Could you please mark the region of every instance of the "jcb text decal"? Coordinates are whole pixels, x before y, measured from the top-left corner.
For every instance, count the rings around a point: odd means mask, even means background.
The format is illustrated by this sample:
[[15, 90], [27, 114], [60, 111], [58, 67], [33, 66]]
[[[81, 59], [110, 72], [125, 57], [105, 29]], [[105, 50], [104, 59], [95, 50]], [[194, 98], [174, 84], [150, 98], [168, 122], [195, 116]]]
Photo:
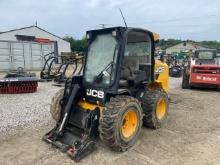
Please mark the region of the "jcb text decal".
[[155, 73], [159, 74], [160, 73], [164, 72], [165, 68], [164, 66], [159, 66], [161, 67], [155, 68]]
[[104, 92], [103, 91], [99, 91], [92, 89], [87, 89], [87, 93], [85, 93], [89, 96], [97, 97], [100, 98], [104, 98]]

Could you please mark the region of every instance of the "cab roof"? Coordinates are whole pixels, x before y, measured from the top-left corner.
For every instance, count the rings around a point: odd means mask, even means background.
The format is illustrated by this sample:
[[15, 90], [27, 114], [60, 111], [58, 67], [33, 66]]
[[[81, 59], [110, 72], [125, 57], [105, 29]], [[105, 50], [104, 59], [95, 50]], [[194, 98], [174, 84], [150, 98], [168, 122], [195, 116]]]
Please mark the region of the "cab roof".
[[146, 29], [138, 28], [131, 27], [127, 27], [117, 26], [118, 27], [113, 27], [100, 29], [90, 30], [86, 32], [87, 34], [90, 33], [95, 33], [97, 34], [104, 33], [115, 30], [118, 30], [122, 32], [127, 31], [138, 31], [142, 32], [151, 33], [153, 36], [154, 41], [156, 41], [160, 39], [160, 37], [158, 33], [152, 32]]

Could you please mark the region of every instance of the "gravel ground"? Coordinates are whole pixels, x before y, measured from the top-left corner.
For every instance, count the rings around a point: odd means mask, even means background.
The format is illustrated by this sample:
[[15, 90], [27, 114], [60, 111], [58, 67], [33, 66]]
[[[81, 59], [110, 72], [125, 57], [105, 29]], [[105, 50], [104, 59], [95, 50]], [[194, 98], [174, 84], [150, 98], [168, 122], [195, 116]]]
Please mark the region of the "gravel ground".
[[[93, 153], [81, 161], [80, 164], [94, 164], [135, 165], [140, 165], [144, 164], [151, 165], [173, 165], [186, 164], [219, 165], [220, 159], [220, 92], [205, 89], [182, 90], [180, 87], [181, 83], [181, 79], [177, 78], [170, 78], [170, 95], [171, 99], [170, 110], [167, 123], [160, 129], [156, 130], [148, 129], [143, 127], [140, 137], [134, 147], [124, 153], [117, 153], [112, 151], [102, 143], [98, 141], [98, 149]], [[39, 83], [38, 93], [17, 95], [0, 95], [1, 99], [0, 114], [1, 115], [0, 122], [1, 133], [0, 138], [0, 164], [12, 165], [16, 164], [23, 165], [39, 165], [43, 164], [47, 165], [57, 165], [62, 164], [69, 165], [74, 163], [71, 159], [61, 152], [50, 145], [47, 144], [41, 140], [42, 136], [55, 125], [49, 114], [49, 106], [51, 98], [59, 88], [51, 86], [51, 83]]]
[[[43, 126], [49, 125], [50, 123], [54, 123], [49, 112], [50, 102], [51, 104], [51, 99], [54, 95], [61, 87], [52, 86], [53, 82], [38, 82], [38, 88], [36, 93], [22, 94], [0, 94], [0, 132], [1, 132], [0, 136], [0, 140], [4, 139], [8, 136], [16, 134], [18, 131], [22, 134], [24, 129], [32, 129], [37, 130]], [[69, 66], [67, 70], [66, 77], [72, 74], [73, 70], [72, 66]], [[40, 76], [40, 71], [32, 71], [33, 74], [34, 72], [39, 79]], [[1, 71], [0, 75], [0, 79], [4, 77], [6, 73]], [[81, 66], [79, 63], [78, 70]]]
[[36, 93], [24, 94], [1, 94], [0, 97], [0, 131], [1, 133], [0, 138], [3, 137], [1, 136], [6, 137], [5, 135], [11, 135], [15, 133], [17, 129], [22, 128], [20, 127], [27, 129], [25, 128], [37, 129], [44, 125], [48, 125], [48, 122], [53, 122], [49, 119], [51, 119], [49, 112], [49, 107], [51, 100], [51, 99], [56, 92], [61, 88], [53, 86], [52, 87], [52, 83], [38, 83], [38, 89]]
[[[7, 137], [8, 135], [12, 135], [17, 132], [16, 131], [16, 130], [22, 128], [20, 127], [27, 129], [37, 129], [43, 126], [47, 125], [52, 122], [49, 110], [51, 99], [54, 95], [60, 88], [61, 87], [52, 86], [52, 82], [44, 83], [39, 82], [38, 85], [38, 89], [36, 93], [24, 94], [8, 94], [0, 95], [0, 131], [1, 133], [0, 138]], [[172, 88], [177, 88], [179, 85], [180, 79], [175, 79], [171, 78], [172, 80], [170, 86]]]

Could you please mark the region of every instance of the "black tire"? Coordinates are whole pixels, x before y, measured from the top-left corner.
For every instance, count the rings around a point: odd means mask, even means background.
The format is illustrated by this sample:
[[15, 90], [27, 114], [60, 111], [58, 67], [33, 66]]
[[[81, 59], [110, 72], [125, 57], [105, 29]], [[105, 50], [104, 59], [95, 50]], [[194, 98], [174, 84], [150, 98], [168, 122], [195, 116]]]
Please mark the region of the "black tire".
[[61, 108], [60, 101], [62, 98], [64, 94], [64, 89], [61, 89], [57, 92], [56, 93], [52, 99], [51, 105], [50, 108], [50, 112], [53, 119], [58, 122], [60, 118], [61, 112]]
[[186, 74], [186, 71], [183, 72], [182, 83], [182, 89], [190, 89], [189, 80], [189, 75]]
[[173, 77], [173, 75], [172, 68], [169, 68], [169, 76], [172, 77]]
[[[109, 103], [107, 103], [106, 107], [102, 112], [99, 122], [99, 127], [100, 139], [106, 144], [114, 150], [117, 151], [126, 151], [126, 150], [134, 145], [140, 133], [142, 125], [142, 121], [143, 115], [141, 106], [140, 102], [136, 99], [132, 97], [128, 96], [124, 96], [120, 95], [122, 96], [116, 96], [115, 98], [111, 98]], [[137, 122], [134, 130], [130, 136], [128, 137], [124, 137], [122, 131], [124, 127], [122, 128], [127, 121], [123, 121], [125, 120], [124, 116], [129, 113], [132, 108], [132, 113], [136, 113], [135, 114], [137, 118]]]
[[[180, 68], [181, 67], [175, 66], [169, 69], [169, 76], [172, 77], [181, 77], [182, 75], [182, 69]], [[175, 69], [178, 71], [173, 71]]]
[[[143, 118], [143, 125], [150, 128], [157, 129], [161, 127], [166, 121], [168, 115], [169, 107], [169, 102], [168, 95], [163, 91], [159, 89], [153, 89], [145, 92], [142, 103], [143, 111], [145, 115]], [[159, 101], [162, 101], [160, 100], [164, 100], [164, 112], [162, 118], [159, 118], [157, 114], [157, 106]]]

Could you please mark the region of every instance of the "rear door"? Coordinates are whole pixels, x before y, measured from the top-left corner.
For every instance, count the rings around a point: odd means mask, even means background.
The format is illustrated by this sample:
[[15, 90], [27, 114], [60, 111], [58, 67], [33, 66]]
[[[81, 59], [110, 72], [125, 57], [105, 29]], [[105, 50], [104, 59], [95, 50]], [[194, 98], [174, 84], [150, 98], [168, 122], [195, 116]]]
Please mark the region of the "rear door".
[[50, 42], [52, 43], [32, 43], [31, 45], [31, 49], [32, 65], [32, 69], [37, 69], [42, 68], [45, 61], [44, 60], [44, 56], [49, 53], [54, 52], [55, 49], [54, 42]]
[[44, 44], [42, 45], [43, 51], [43, 55], [45, 55], [49, 53], [54, 52], [55, 48], [54, 47], [54, 43], [52, 42], [50, 43]]
[[10, 47], [10, 43], [6, 41], [0, 41], [0, 61], [1, 69], [6, 70], [10, 69], [11, 67], [11, 60]]
[[31, 54], [32, 62], [31, 60], [32, 64], [32, 69], [38, 69], [42, 67], [43, 66], [42, 53], [42, 45], [38, 43], [32, 43], [31, 46]]
[[17, 69], [19, 67], [25, 68], [25, 64], [24, 51], [24, 47], [23, 42], [12, 42], [11, 46], [12, 62], [12, 69]]

